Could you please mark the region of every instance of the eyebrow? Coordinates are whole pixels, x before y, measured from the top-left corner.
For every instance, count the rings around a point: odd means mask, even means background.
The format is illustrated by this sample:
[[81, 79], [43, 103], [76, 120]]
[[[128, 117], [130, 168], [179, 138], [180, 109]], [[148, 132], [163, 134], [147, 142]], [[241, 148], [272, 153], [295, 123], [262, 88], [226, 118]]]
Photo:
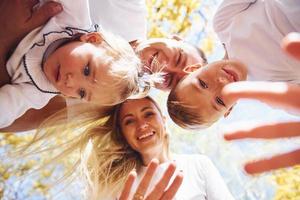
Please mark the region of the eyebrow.
[[[142, 112], [148, 109], [152, 109], [152, 107], [148, 106], [144, 107], [140, 110]], [[123, 117], [121, 121], [122, 121], [127, 117], [133, 116], [134, 115], [130, 113], [128, 114], [127, 114]]]

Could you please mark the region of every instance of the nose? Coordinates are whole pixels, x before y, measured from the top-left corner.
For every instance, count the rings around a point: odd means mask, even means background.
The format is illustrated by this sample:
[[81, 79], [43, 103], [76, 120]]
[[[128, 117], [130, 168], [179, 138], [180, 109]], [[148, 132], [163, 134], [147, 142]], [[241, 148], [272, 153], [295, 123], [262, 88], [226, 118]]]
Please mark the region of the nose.
[[65, 86], [68, 88], [73, 88], [75, 85], [75, 81], [73, 75], [74, 74], [69, 73], [67, 74], [66, 75], [65, 82]]
[[138, 130], [141, 131], [143, 131], [147, 129], [149, 125], [146, 123], [142, 121], [143, 122], [139, 122]]

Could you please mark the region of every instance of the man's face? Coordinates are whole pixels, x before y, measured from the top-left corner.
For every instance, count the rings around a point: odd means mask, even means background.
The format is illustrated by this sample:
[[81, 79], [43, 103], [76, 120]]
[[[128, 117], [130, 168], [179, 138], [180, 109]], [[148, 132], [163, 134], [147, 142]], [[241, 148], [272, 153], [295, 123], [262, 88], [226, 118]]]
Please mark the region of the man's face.
[[245, 66], [241, 63], [237, 61], [222, 60], [207, 65], [188, 75], [180, 82], [178, 84], [175, 92], [179, 102], [181, 102], [191, 107], [202, 117], [202, 121], [208, 122], [213, 122], [228, 112], [235, 102], [229, 102], [221, 96], [221, 91], [225, 85], [233, 82], [246, 80], [247, 75], [247, 71]]
[[155, 72], [165, 72], [164, 82], [156, 86], [158, 89], [167, 90], [172, 89], [187, 73], [186, 67], [193, 64], [200, 63], [199, 67], [205, 63], [197, 49], [193, 46], [181, 40], [170, 39], [160, 38], [156, 38], [142, 41], [138, 41], [135, 49], [144, 64], [146, 71]]

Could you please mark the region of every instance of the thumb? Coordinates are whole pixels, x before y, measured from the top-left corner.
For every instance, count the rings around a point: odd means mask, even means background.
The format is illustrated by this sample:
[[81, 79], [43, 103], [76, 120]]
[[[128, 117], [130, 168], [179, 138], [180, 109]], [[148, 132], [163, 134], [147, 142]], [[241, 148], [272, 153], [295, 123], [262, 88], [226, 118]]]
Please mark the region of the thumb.
[[28, 22], [28, 29], [32, 30], [33, 29], [46, 23], [49, 19], [62, 11], [63, 9], [61, 4], [57, 2], [50, 1], [48, 2], [47, 2], [33, 12], [31, 17], [29, 21]]

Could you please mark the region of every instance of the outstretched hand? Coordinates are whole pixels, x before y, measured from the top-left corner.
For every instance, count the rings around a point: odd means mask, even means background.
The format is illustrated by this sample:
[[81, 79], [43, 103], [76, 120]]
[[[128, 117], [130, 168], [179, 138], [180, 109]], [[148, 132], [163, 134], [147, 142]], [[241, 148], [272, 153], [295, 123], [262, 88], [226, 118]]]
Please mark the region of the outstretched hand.
[[[242, 98], [247, 98], [256, 99], [277, 107], [283, 108], [287, 110], [300, 113], [300, 102], [299, 98], [300, 92], [300, 86], [285, 83], [265, 82], [238, 82], [226, 85], [222, 91], [225, 99], [226, 98], [231, 101], [235, 101]], [[234, 130], [224, 135], [225, 140], [233, 140], [249, 138], [260, 138], [267, 139], [300, 136], [300, 122], [285, 122], [281, 123], [268, 124], [252, 128], [246, 128], [243, 130]], [[266, 159], [250, 162], [245, 165], [245, 171], [250, 174], [259, 173], [271, 170], [300, 164], [300, 149], [292, 152], [279, 155]]]
[[[287, 122], [283, 123], [277, 123], [260, 126], [251, 129], [245, 130], [236, 130], [225, 134], [224, 137], [227, 140], [234, 140], [250, 138], [258, 138], [267, 139], [280, 138], [300, 136], [300, 122]], [[250, 162], [245, 164], [244, 168], [247, 173], [251, 174], [260, 173], [276, 169], [292, 166], [300, 164], [300, 149], [294, 151], [274, 156], [273, 157], [255, 161]]]
[[[223, 97], [229, 101], [233, 102], [239, 100], [237, 99], [246, 98], [257, 99], [273, 106], [280, 107], [293, 113], [300, 113], [300, 102], [299, 98], [300, 94], [300, 86], [291, 84], [283, 83], [261, 82], [238, 82], [236, 83], [228, 84], [222, 89]], [[291, 137], [300, 136], [300, 122], [284, 122], [278, 123], [268, 124], [252, 128], [247, 128], [243, 130], [235, 130], [225, 134], [224, 137], [227, 140], [234, 140], [248, 138], [259, 138], [268, 139], [286, 137]], [[274, 156], [270, 158], [252, 162], [245, 164], [245, 171], [250, 174], [259, 173], [275, 169], [292, 166], [300, 163], [300, 149], [294, 151]], [[300, 60], [300, 33], [289, 33], [282, 41], [282, 49], [294, 59]]]
[[[168, 186], [171, 178], [175, 172], [176, 168], [175, 164], [170, 164], [163, 175], [159, 182], [157, 182], [153, 190], [146, 196], [145, 196], [152, 178], [154, 176], [156, 168], [158, 167], [158, 160], [152, 160], [148, 166], [147, 170], [137, 189], [134, 194], [133, 200], [169, 200], [173, 199], [182, 183], [183, 175], [180, 173], [175, 176], [175, 178], [169, 187]], [[127, 179], [119, 200], [129, 200], [129, 196], [131, 192], [133, 184], [136, 178], [136, 172], [131, 172]]]

